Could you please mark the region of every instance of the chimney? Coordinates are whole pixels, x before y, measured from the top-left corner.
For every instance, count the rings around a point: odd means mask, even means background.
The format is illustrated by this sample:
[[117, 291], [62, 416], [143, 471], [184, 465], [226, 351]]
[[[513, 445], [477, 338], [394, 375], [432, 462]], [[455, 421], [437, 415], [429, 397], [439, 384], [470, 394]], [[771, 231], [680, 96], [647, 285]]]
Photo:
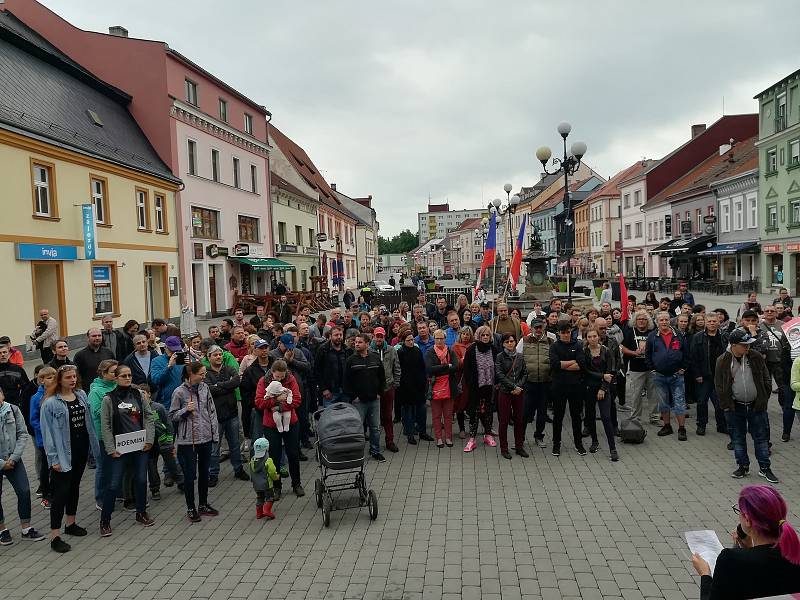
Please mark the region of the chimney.
[[691, 138], [693, 139], [702, 133], [706, 130], [706, 124], [696, 124], [691, 126]]
[[129, 33], [127, 29], [121, 26], [112, 26], [108, 28], [109, 35], [118, 37], [122, 37], [127, 38]]
[[331, 183], [330, 186], [333, 191], [337, 191], [336, 184], [337, 183]]

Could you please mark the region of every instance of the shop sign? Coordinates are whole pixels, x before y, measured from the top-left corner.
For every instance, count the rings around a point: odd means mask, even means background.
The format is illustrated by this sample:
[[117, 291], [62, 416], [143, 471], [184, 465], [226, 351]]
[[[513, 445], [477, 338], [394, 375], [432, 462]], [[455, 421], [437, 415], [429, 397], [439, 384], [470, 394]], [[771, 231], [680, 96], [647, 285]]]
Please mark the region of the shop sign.
[[787, 251], [790, 252], [800, 252], [800, 243], [787, 243]]
[[616, 258], [618, 258], [622, 257], [622, 242], [620, 241], [615, 241], [614, 244], [614, 254]]
[[233, 250], [233, 256], [248, 256], [250, 253], [250, 245], [245, 243], [242, 243], [234, 245]]
[[82, 227], [84, 242], [84, 258], [87, 260], [94, 260], [96, 257], [96, 231], [94, 213], [94, 208], [92, 204], [82, 204]]
[[767, 244], [762, 246], [761, 250], [765, 253], [782, 253], [782, 244]]
[[94, 283], [111, 283], [111, 266], [93, 266], [92, 269], [92, 278]]
[[326, 242], [328, 238], [326, 233], [317, 233], [316, 238], [317, 242], [322, 243]]
[[19, 260], [42, 260], [65, 261], [72, 261], [77, 260], [77, 247], [73, 246], [51, 245], [46, 245], [23, 243], [15, 243], [16, 257]]
[[210, 258], [216, 258], [220, 256], [228, 256], [228, 248], [226, 247], [219, 246], [216, 244], [209, 244], [206, 249], [207, 253]]
[[681, 234], [687, 236], [685, 235], [691, 236], [692, 234], [692, 222], [690, 221], [681, 221]]
[[668, 238], [672, 236], [672, 219], [671, 215], [666, 215], [665, 218], [665, 234]]

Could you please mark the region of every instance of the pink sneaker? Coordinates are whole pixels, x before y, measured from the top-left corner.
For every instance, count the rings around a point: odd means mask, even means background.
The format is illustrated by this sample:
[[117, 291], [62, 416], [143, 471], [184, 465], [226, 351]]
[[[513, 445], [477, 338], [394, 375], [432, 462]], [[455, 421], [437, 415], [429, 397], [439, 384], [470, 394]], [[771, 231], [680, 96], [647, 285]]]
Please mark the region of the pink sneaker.
[[475, 438], [470, 438], [464, 448], [464, 452], [469, 453], [467, 452], [472, 452], [476, 447], [476, 443]]
[[485, 435], [484, 438], [484, 443], [489, 446], [492, 447], [496, 447], [497, 443], [491, 435]]

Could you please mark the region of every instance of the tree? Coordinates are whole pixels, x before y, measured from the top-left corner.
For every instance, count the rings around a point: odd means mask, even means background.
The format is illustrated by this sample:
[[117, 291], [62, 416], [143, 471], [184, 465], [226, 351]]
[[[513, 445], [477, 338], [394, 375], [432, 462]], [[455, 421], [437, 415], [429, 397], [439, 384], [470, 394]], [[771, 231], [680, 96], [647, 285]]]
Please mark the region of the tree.
[[408, 228], [399, 234], [389, 239], [379, 236], [378, 243], [379, 254], [404, 254], [414, 249], [419, 245], [418, 234], [412, 232]]

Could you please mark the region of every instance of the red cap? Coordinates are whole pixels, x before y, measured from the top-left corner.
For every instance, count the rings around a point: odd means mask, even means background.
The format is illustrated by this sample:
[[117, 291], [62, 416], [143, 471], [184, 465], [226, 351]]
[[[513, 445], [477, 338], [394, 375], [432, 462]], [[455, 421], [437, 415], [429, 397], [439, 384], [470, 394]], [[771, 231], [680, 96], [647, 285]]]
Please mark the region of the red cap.
[[386, 332], [384, 328], [382, 327], [376, 327], [373, 331], [373, 335], [381, 335], [386, 336]]

